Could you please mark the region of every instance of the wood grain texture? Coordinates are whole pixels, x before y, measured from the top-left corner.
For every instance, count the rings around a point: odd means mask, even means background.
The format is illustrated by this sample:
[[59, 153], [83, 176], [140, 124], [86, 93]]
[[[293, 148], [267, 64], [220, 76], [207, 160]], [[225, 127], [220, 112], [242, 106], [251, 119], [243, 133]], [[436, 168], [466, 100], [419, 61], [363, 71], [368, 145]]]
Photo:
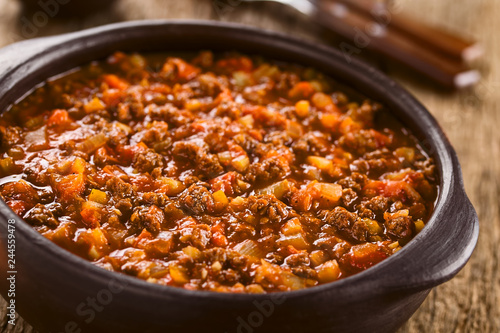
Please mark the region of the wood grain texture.
[[[380, 61], [374, 61], [391, 76], [416, 95], [438, 120], [456, 149], [462, 164], [466, 190], [478, 212], [481, 226], [480, 238], [476, 250], [467, 266], [452, 280], [434, 289], [419, 310], [398, 333], [435, 332], [500, 332], [500, 208], [500, 79], [500, 38], [496, 35], [500, 29], [500, 0], [395, 0], [395, 9], [405, 11], [425, 21], [467, 34], [480, 41], [487, 51], [483, 61], [477, 64], [485, 79], [474, 89], [457, 92], [444, 92], [400, 67]], [[67, 32], [123, 20], [166, 18], [193, 18], [232, 21], [287, 33], [309, 40], [322, 41], [313, 26], [291, 11], [277, 9], [276, 4], [245, 5], [236, 0], [230, 2], [235, 6], [221, 7], [213, 0], [119, 0], [113, 8], [106, 12], [68, 22], [51, 19], [48, 24], [37, 29], [38, 36]], [[18, 23], [22, 16], [17, 0], [0, 0], [0, 47], [23, 38], [23, 25]], [[32, 333], [32, 328], [19, 317], [16, 326], [8, 326], [5, 317], [5, 301], [1, 300], [0, 315], [0, 333]]]

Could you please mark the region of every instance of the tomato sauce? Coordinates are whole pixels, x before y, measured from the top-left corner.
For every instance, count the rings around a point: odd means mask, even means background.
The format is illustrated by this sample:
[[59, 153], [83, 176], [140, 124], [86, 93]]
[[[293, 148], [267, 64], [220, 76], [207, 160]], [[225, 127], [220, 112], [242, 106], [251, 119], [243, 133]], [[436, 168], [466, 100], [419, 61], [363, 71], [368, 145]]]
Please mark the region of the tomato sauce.
[[49, 240], [105, 269], [133, 276], [154, 283], [190, 289], [222, 292], [259, 293], [295, 290], [335, 281], [367, 269], [398, 251], [422, 230], [431, 214], [438, 189], [434, 162], [418, 144], [416, 139], [381, 105], [352, 92], [314, 69], [234, 53], [218, 55], [205, 51], [193, 56], [146, 55], [117, 53], [47, 82], [0, 116], [0, 195], [10, 208]]

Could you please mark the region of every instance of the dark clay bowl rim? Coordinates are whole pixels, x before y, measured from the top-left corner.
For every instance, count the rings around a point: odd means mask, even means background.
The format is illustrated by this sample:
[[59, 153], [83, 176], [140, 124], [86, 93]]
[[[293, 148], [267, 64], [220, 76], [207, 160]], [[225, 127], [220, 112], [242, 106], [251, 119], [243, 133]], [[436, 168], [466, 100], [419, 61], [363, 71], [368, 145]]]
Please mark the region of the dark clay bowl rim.
[[[223, 39], [238, 38], [264, 46], [283, 48], [287, 51], [305, 55], [307, 65], [315, 67], [313, 63], [307, 63], [313, 57], [322, 59], [328, 64], [335, 63], [353, 76], [347, 85], [352, 87], [354, 83], [363, 87], [361, 92], [371, 98], [374, 93], [387, 98], [407, 119], [402, 120], [405, 125], [422, 132], [436, 161], [440, 176], [440, 190], [434, 212], [423, 231], [399, 251], [385, 260], [365, 271], [338, 281], [301, 290], [275, 293], [290, 298], [337, 290], [365, 297], [400, 291], [416, 292], [429, 289], [450, 279], [465, 265], [472, 253], [478, 238], [478, 221], [477, 216], [465, 193], [460, 166], [455, 152], [437, 122], [424, 107], [406, 90], [373, 67], [354, 59], [347, 63], [340, 51], [324, 46], [293, 38], [282, 34], [236, 24], [194, 20], [147, 20], [114, 24], [57, 36], [34, 39], [16, 43], [0, 50], [0, 59], [4, 59], [0, 65], [0, 107], [4, 109], [30, 91], [19, 92], [14, 89], [18, 80], [32, 75], [33, 68], [47, 66], [50, 55], [55, 59], [62, 58], [72, 52], [88, 52], [94, 48], [103, 48], [104, 42], [114, 39], [124, 40], [159, 30], [174, 34], [181, 34], [186, 31], [219, 35]], [[270, 294], [228, 294], [206, 291], [193, 291], [150, 283], [140, 279], [102, 269], [60, 247], [44, 237], [24, 221], [17, 224], [17, 231], [27, 238], [35, 249], [50, 252], [53, 257], [88, 275], [90, 279], [98, 281], [122, 280], [131, 292], [146, 293], [154, 297], [161, 297], [162, 292], [182, 297], [245, 300], [268, 298]], [[22, 220], [0, 199], [0, 218]], [[408, 257], [417, 255], [428, 250], [429, 257], [423, 266], [416, 260], [407, 266]], [[447, 231], [447, 238], [439, 241], [434, 233]], [[68, 53], [60, 52], [64, 47], [71, 49]], [[76, 62], [73, 67], [82, 64]], [[35, 77], [30, 81], [37, 82]], [[228, 51], [234, 50], [229, 46]]]

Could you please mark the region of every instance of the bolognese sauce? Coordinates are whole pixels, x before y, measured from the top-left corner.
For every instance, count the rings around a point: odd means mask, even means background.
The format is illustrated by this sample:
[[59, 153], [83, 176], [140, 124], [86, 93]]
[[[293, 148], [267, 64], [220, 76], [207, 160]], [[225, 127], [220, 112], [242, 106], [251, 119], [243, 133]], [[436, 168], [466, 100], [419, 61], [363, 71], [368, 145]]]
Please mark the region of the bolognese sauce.
[[335, 281], [367, 269], [398, 251], [421, 230], [431, 215], [438, 188], [434, 162], [419, 145], [408, 129], [402, 126], [387, 109], [348, 90], [314, 69], [234, 53], [219, 55], [206, 51], [193, 56], [148, 55], [116, 53], [102, 61], [97, 61], [45, 83], [0, 116], [0, 195], [10, 208], [49, 240], [107, 270], [129, 275], [155, 283], [193, 290], [246, 293], [260, 293], [295, 290]]

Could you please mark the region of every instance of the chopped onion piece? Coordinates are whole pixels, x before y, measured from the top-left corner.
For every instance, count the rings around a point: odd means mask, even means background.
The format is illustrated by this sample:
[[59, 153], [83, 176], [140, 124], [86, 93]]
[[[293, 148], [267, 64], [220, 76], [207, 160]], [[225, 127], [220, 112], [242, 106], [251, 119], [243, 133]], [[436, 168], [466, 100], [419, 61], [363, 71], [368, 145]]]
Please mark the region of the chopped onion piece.
[[259, 194], [268, 194], [273, 195], [278, 199], [282, 199], [285, 194], [291, 190], [291, 188], [290, 184], [288, 180], [284, 180], [279, 182], [278, 182], [267, 187], [263, 189], [256, 191]]
[[322, 264], [328, 260], [329, 259], [329, 255], [324, 251], [320, 250], [316, 250], [316, 251], [311, 252], [310, 256], [310, 260], [314, 267], [316, 267]]
[[256, 242], [252, 240], [246, 240], [236, 245], [234, 248], [235, 251], [243, 255], [247, 255], [253, 257], [259, 258], [260, 259], [264, 257], [265, 255], [264, 251], [261, 250]]
[[284, 226], [280, 229], [285, 236], [289, 236], [304, 232], [300, 220], [297, 218], [293, 218], [286, 222]]
[[105, 134], [101, 132], [101, 133], [92, 136], [77, 145], [78, 150], [79, 150], [85, 153], [90, 154], [94, 152], [98, 149], [105, 145], [107, 143], [108, 139]]
[[46, 128], [46, 126], [43, 126], [38, 129], [34, 131], [28, 132], [25, 136], [25, 140], [24, 142], [26, 146], [27, 146], [29, 151], [37, 151], [41, 150], [46, 149], [49, 147], [49, 143]]
[[288, 236], [282, 236], [281, 238], [277, 240], [277, 244], [281, 247], [291, 246], [290, 245], [299, 250], [305, 250], [309, 248], [309, 245], [305, 238], [303, 234], [300, 233]]

